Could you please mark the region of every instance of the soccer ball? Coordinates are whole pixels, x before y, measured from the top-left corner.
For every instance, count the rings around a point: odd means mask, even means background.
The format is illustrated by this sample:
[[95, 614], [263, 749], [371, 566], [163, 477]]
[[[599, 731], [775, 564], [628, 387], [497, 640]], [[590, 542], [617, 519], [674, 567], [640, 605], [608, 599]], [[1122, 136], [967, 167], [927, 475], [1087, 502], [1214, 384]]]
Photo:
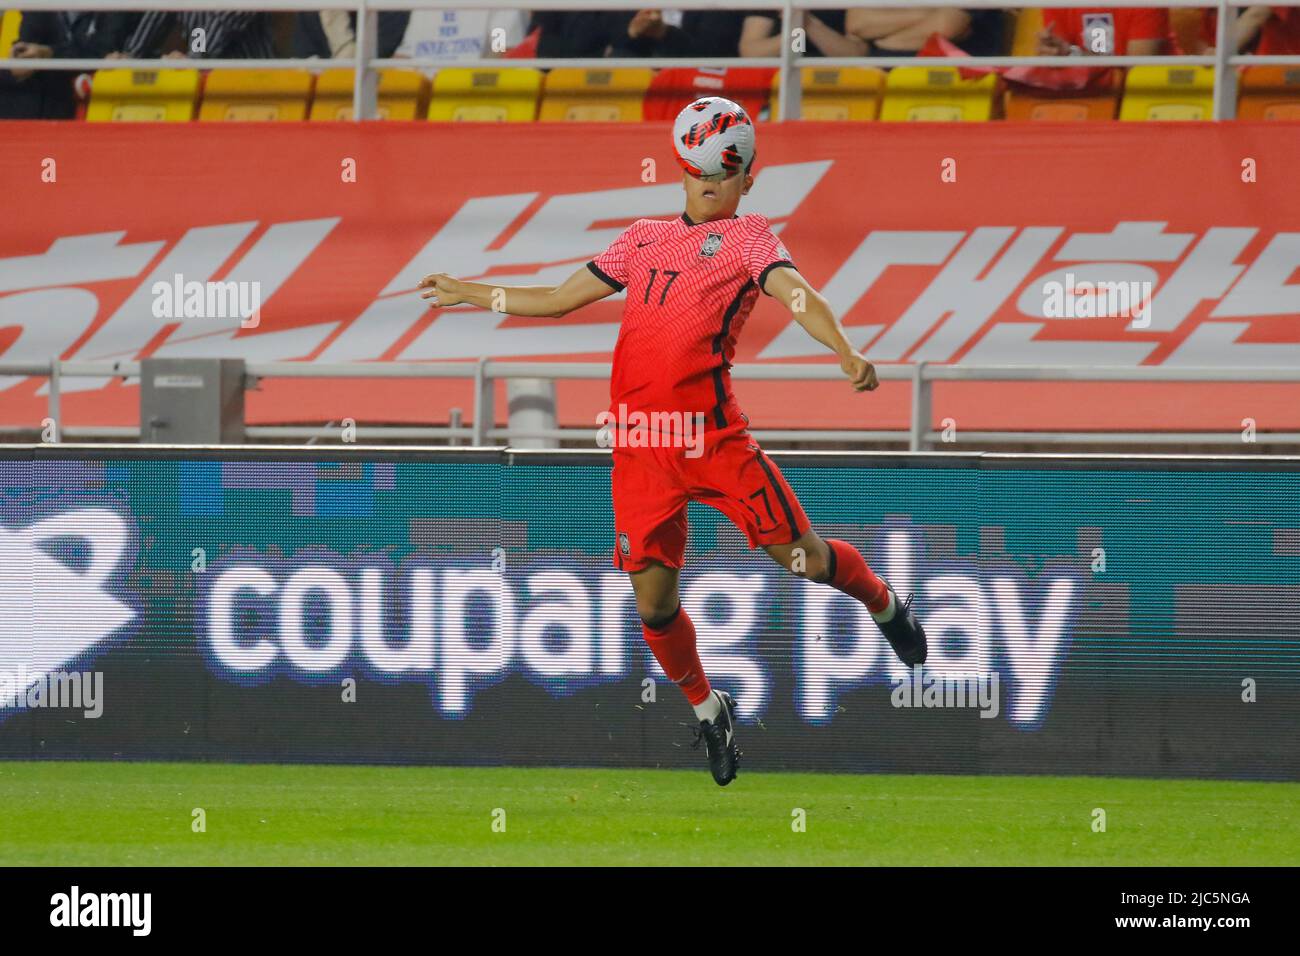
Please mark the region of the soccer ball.
[[674, 121], [673, 140], [677, 160], [686, 171], [699, 178], [710, 181], [719, 181], [749, 166], [755, 152], [755, 133], [753, 124], [743, 108], [731, 100], [711, 96], [696, 100], [683, 109]]

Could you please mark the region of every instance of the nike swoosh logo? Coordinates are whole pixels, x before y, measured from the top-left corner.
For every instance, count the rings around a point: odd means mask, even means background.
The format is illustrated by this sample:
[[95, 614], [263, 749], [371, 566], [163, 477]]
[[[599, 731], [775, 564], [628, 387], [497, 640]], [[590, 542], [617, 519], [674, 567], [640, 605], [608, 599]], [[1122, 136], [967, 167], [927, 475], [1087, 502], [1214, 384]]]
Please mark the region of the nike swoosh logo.
[[734, 736], [734, 725], [732, 716], [726, 705], [725, 701], [720, 701], [722, 704], [722, 712], [720, 716], [725, 716], [727, 721], [725, 741], [725, 745], [729, 748]]
[[637, 249], [650, 244], [652, 244], [657, 240], [651, 240], [646, 242], [637, 242]]

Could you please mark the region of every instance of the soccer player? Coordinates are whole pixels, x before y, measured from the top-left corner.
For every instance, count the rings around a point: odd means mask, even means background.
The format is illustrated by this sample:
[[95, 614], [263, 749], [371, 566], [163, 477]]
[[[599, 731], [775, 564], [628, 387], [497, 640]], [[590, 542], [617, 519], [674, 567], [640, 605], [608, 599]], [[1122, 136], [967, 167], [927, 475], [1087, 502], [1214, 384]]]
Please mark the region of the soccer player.
[[[700, 501], [721, 511], [745, 533], [751, 548], [760, 547], [795, 575], [834, 587], [863, 603], [900, 659], [910, 667], [927, 659], [926, 635], [910, 606], [869, 568], [861, 554], [847, 542], [818, 536], [781, 472], [756, 443], [732, 391], [729, 373], [737, 339], [760, 293], [777, 298], [811, 336], [836, 354], [853, 390], [870, 391], [879, 385], [874, 367], [851, 344], [826, 301], [799, 272], [762, 215], [736, 215], [740, 200], [753, 187], [754, 134], [748, 115], [735, 103], [710, 96], [687, 107], [674, 129], [687, 125], [689, 137], [723, 136], [720, 171], [708, 174], [678, 154], [686, 197], [685, 212], [674, 220], [640, 219], [624, 230], [606, 250], [557, 286], [499, 287], [434, 273], [421, 280], [422, 296], [438, 308], [464, 303], [523, 316], [561, 316], [620, 291], [628, 291], [613, 359], [610, 413], [620, 425], [613, 448], [612, 494], [616, 533], [614, 564], [630, 575], [645, 640], [667, 676], [679, 685], [694, 709], [714, 780], [724, 787], [737, 775], [739, 756], [732, 696], [711, 686], [697, 652], [695, 627], [679, 599], [678, 581], [687, 542], [687, 501]], [[654, 415], [661, 431], [632, 437], [636, 412]], [[697, 441], [680, 440], [682, 422], [699, 423]], [[707, 109], [710, 119], [692, 123], [687, 111]]]

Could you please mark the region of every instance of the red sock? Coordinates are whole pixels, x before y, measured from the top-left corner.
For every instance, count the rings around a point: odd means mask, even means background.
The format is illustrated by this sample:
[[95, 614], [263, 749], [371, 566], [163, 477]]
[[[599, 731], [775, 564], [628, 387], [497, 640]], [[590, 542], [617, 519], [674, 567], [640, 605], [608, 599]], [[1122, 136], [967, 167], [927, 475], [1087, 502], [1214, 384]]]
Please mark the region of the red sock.
[[678, 610], [661, 629], [652, 629], [643, 622], [643, 633], [645, 641], [668, 677], [679, 685], [690, 703], [696, 706], [708, 698], [711, 688], [697, 653], [695, 628], [685, 609], [679, 606]]
[[852, 545], [840, 540], [826, 539], [830, 550], [830, 577], [827, 583], [861, 602], [873, 613], [883, 612], [888, 606], [889, 596], [885, 582], [872, 572], [861, 555]]

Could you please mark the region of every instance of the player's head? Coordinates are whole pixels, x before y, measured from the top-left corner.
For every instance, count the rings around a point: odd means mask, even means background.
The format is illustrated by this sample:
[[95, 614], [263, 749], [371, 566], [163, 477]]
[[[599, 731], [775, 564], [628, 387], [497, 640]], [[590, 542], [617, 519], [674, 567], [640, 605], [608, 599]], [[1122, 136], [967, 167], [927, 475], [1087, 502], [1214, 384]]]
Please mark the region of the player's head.
[[687, 214], [697, 221], [729, 217], [734, 214], [741, 198], [753, 186], [752, 169], [755, 156], [754, 126], [744, 109], [734, 102], [720, 97], [705, 97], [691, 103], [678, 114], [673, 127], [674, 154], [684, 171], [683, 181], [687, 196]]

